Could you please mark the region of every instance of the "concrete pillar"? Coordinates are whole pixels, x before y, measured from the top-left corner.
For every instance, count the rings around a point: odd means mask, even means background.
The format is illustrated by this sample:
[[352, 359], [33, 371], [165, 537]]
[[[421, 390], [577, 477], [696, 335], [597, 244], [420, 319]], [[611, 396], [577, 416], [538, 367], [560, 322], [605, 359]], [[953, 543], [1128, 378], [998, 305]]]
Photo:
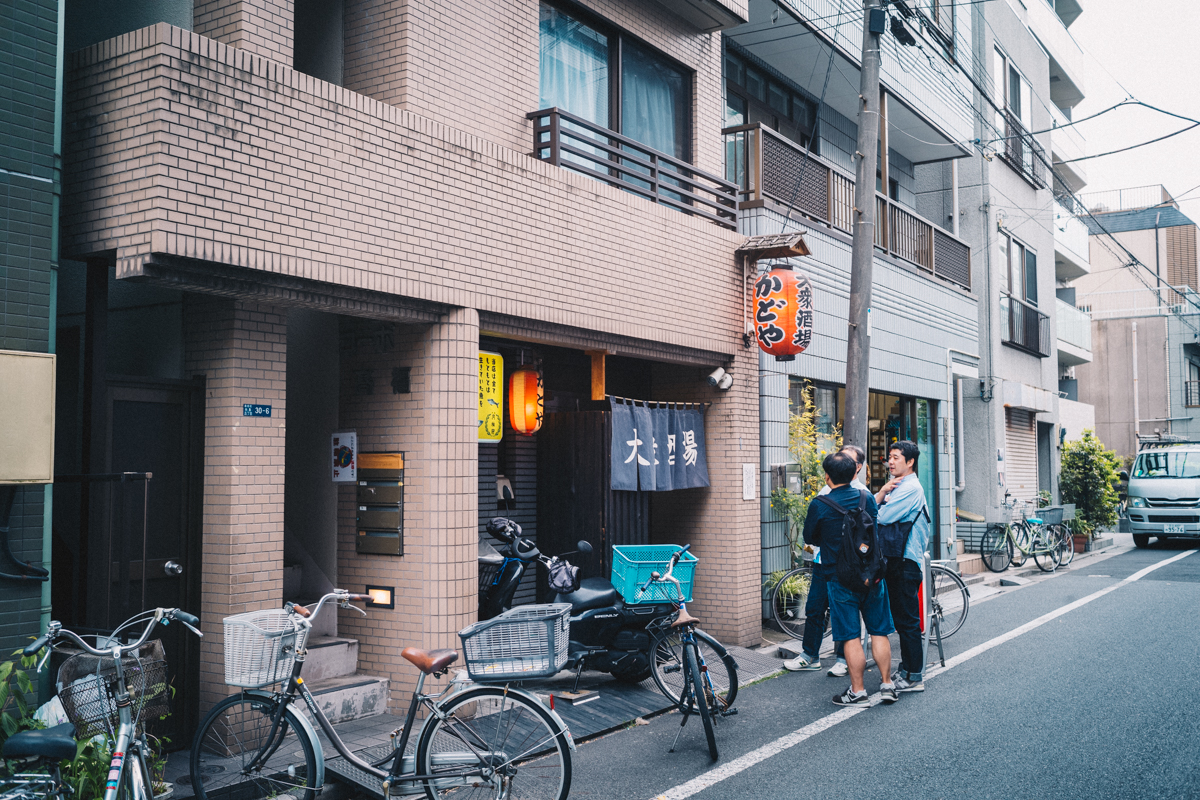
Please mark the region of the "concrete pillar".
[[[237, 300], [188, 295], [184, 307], [186, 374], [206, 377], [205, 412], [203, 539], [203, 584], [200, 614], [206, 635], [201, 644], [201, 713], [229, 691], [224, 683], [222, 617], [281, 605], [284, 525], [284, 472], [286, 401], [286, 313], [276, 307]], [[243, 417], [244, 403], [271, 405], [271, 417]]]
[[294, 0], [196, 0], [194, 8], [194, 32], [291, 67], [293, 63], [294, 37]]

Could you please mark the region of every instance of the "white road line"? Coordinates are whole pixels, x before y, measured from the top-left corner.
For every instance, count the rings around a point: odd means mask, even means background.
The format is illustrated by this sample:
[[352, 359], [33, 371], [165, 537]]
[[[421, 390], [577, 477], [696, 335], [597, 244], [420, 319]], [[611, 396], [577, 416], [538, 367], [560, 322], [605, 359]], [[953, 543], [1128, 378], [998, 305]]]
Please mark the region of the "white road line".
[[[866, 710], [862, 707], [847, 707], [756, 749], [656, 796], [651, 800], [683, 800], [740, 773], [761, 762], [797, 745], [814, 736]], [[941, 674], [991, 649], [1014, 639], [1121, 587], [1138, 580], [1153, 571], [1193, 554], [1195, 550], [1188, 550], [1149, 566], [1112, 585], [1046, 614], [1013, 630], [948, 659], [945, 667], [930, 668], [926, 673], [926, 680]]]

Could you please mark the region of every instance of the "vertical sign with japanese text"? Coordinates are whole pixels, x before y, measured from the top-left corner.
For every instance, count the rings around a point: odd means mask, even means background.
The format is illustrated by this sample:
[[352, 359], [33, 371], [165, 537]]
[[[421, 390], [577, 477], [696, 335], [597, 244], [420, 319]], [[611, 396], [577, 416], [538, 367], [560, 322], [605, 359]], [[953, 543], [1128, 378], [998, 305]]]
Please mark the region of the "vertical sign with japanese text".
[[503, 423], [503, 393], [504, 377], [503, 358], [498, 352], [479, 351], [479, 387], [478, 442], [498, 442], [502, 439]]
[[331, 442], [331, 448], [332, 478], [333, 482], [357, 482], [357, 444], [356, 431], [332, 433]]

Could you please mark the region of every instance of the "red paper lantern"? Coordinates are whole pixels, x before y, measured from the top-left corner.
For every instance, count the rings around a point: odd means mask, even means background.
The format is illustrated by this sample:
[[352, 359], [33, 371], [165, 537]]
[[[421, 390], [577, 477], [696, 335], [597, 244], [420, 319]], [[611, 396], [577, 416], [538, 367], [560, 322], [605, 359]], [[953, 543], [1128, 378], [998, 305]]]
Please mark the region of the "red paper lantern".
[[541, 373], [531, 367], [522, 367], [510, 374], [509, 391], [510, 420], [513, 429], [520, 434], [530, 436], [540, 429], [544, 416], [544, 391]]
[[755, 282], [754, 313], [756, 335], [760, 348], [780, 361], [790, 361], [810, 346], [812, 331], [812, 286], [807, 276], [788, 267], [776, 267]]

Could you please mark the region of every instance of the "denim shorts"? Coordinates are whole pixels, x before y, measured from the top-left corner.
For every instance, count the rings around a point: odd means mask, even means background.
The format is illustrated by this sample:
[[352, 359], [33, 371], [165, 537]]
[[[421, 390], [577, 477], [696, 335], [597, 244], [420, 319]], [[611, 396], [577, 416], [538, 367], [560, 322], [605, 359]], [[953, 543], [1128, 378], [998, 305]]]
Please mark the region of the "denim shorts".
[[876, 636], [887, 636], [895, 630], [893, 623], [885, 581], [881, 581], [870, 591], [863, 593], [856, 593], [845, 588], [836, 579], [829, 582], [828, 587], [832, 628], [832, 638], [836, 641], [849, 641], [858, 638], [860, 633], [859, 617], [860, 613], [869, 634]]

